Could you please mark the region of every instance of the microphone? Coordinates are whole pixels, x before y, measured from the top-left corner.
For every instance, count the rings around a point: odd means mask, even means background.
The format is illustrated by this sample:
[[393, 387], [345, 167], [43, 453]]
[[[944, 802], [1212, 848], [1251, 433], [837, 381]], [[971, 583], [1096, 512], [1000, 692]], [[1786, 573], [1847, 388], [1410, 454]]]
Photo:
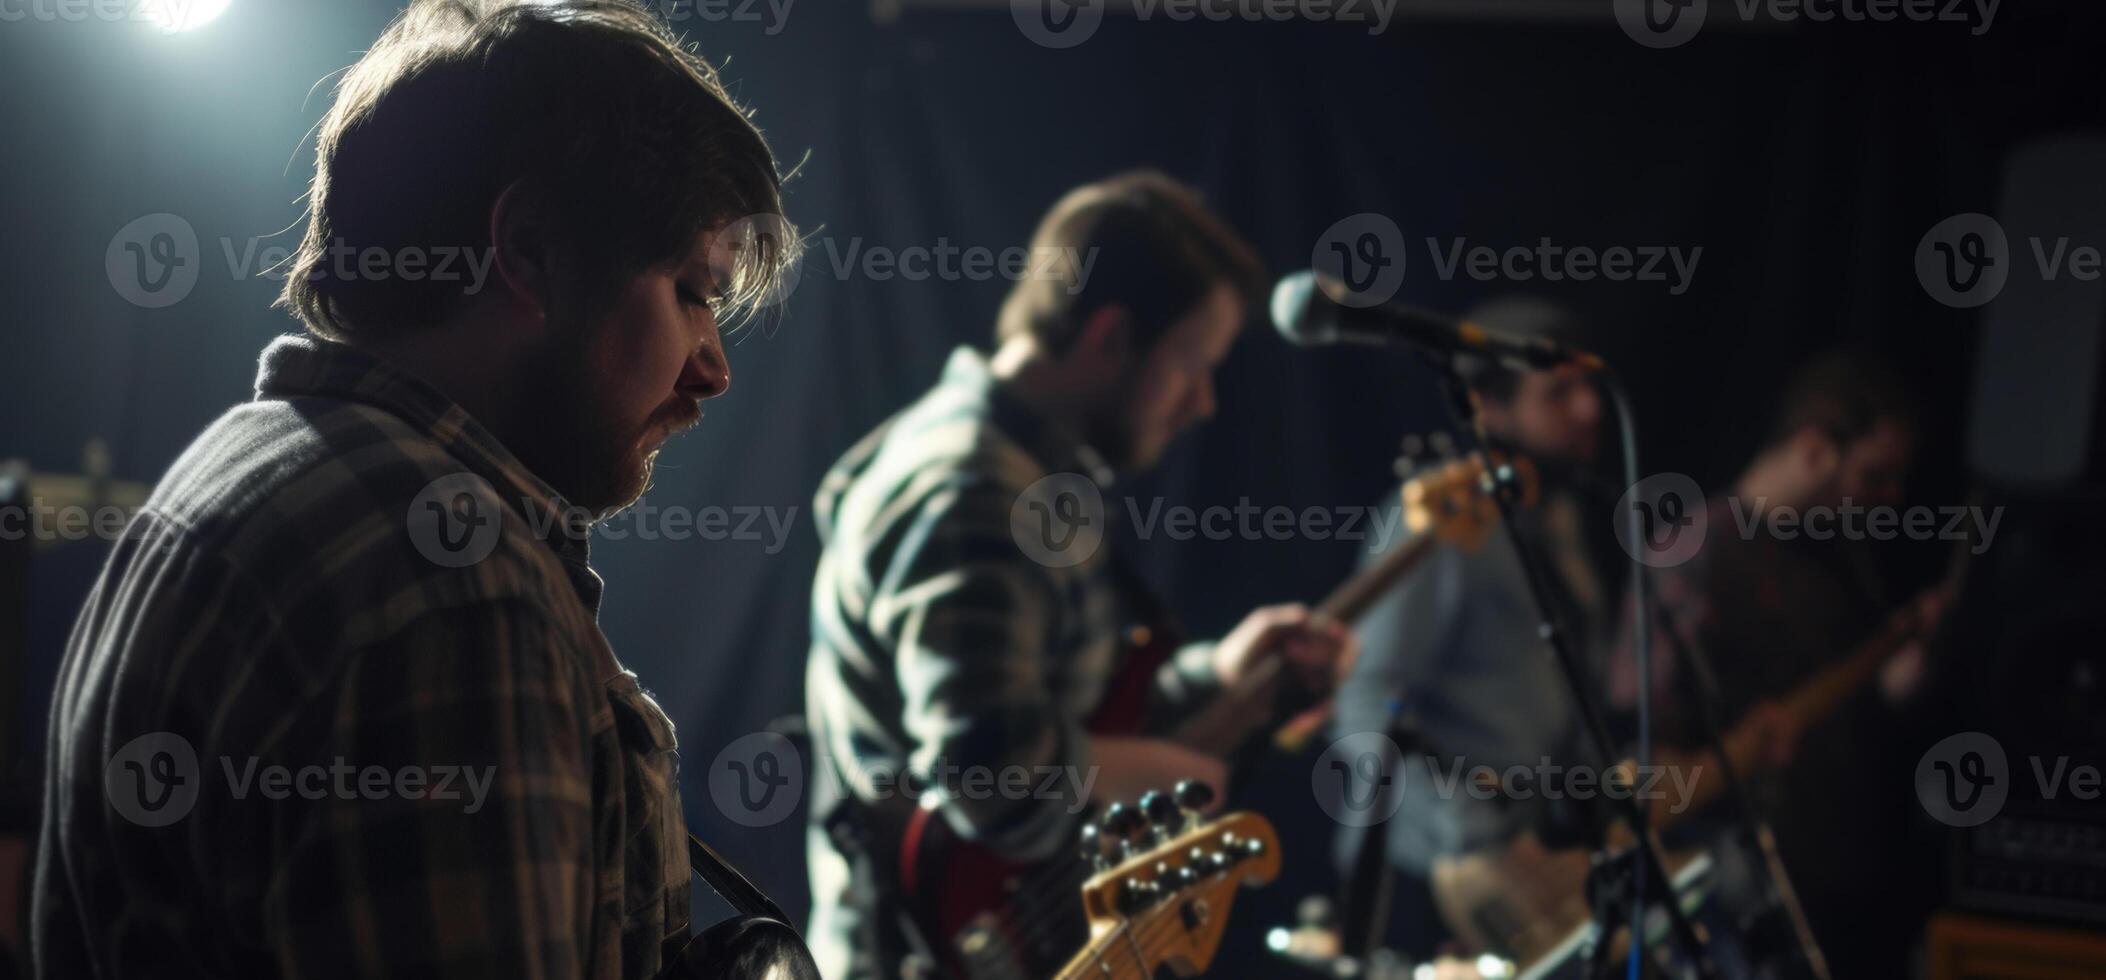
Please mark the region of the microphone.
[[1306, 269], [1283, 277], [1272, 292], [1271, 311], [1276, 329], [1290, 342], [1303, 346], [1347, 344], [1414, 348], [1445, 360], [1464, 354], [1488, 357], [1519, 370], [1543, 370], [1574, 362], [1592, 369], [1602, 366], [1599, 358], [1589, 352], [1564, 346], [1545, 338], [1527, 338], [1498, 334], [1460, 318], [1403, 304], [1386, 302], [1364, 307], [1346, 306], [1332, 297], [1348, 293], [1342, 282]]

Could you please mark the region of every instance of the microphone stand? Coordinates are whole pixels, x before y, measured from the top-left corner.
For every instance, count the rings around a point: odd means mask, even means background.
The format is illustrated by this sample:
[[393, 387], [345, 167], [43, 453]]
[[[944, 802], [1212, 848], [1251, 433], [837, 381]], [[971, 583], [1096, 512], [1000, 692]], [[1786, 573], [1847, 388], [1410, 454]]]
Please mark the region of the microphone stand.
[[[1492, 462], [1482, 449], [1487, 441], [1466, 384], [1447, 359], [1421, 354], [1439, 376], [1451, 420], [1459, 431], [1474, 434], [1489, 490], [1541, 618], [1539, 633], [1551, 647], [1591, 743], [1605, 767], [1616, 765], [1615, 744], [1606, 723], [1606, 711], [1551, 601], [1547, 563], [1515, 528], [1518, 481], [1512, 465]], [[1619, 927], [1629, 927], [1629, 974], [1635, 980], [1645, 941], [1646, 880], [1669, 881], [1665, 866], [1649, 833], [1646, 809], [1635, 797], [1634, 781], [1620, 793], [1604, 793], [1632, 827], [1635, 844], [1619, 853], [1608, 851], [1605, 829], [1595, 829], [1595, 857], [1588, 884], [1596, 931], [1588, 975], [1599, 977], [1613, 976], [1612, 939]], [[1674, 940], [1687, 954], [1699, 978], [1714, 980], [1720, 975], [1706, 953], [1704, 942], [1668, 885], [1664, 905]], [[1627, 404], [1607, 365], [1595, 364], [1622, 415], [1627, 465], [1634, 459], [1635, 442]], [[1640, 682], [1641, 716], [1639, 765], [1647, 764], [1647, 684]], [[1643, 566], [1634, 559], [1635, 601], [1649, 609]], [[1648, 678], [1647, 650], [1639, 649], [1640, 676]], [[1604, 769], [1604, 782], [1614, 777], [1615, 769]], [[1636, 619], [1641, 626], [1650, 621], [1647, 614]]]
[[1819, 980], [1830, 980], [1829, 968], [1777, 850], [1773, 832], [1726, 750], [1718, 710], [1719, 688], [1708, 650], [1694, 637], [1679, 634], [1663, 613], [1659, 613], [1658, 627], [1675, 639], [1689, 668], [1687, 680], [1697, 722], [1708, 748], [1716, 758], [1725, 793], [1731, 800], [1740, 831], [1733, 836], [1752, 852], [1763, 870], [1766, 908], [1760, 913], [1754, 935], [1761, 940], [1776, 941], [1779, 930], [1772, 916], [1781, 914], [1807, 975]]
[[[1355, 852], [1341, 902], [1340, 951], [1346, 955], [1357, 958], [1363, 963], [1370, 962], [1383, 943], [1390, 919], [1395, 883], [1389, 860], [1389, 834], [1391, 817], [1368, 826]], [[1423, 750], [1415, 727], [1408, 721], [1399, 702], [1391, 700], [1385, 733], [1399, 750], [1396, 757], [1383, 759], [1372, 812], [1389, 812], [1402, 781], [1393, 777], [1399, 768]]]

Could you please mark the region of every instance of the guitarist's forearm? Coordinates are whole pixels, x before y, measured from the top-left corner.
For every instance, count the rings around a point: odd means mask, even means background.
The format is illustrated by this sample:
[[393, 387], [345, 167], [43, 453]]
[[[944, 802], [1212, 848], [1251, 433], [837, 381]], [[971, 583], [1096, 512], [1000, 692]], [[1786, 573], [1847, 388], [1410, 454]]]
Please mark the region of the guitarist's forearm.
[[1661, 747], [1655, 750], [1653, 765], [1660, 770], [1660, 777], [1641, 776], [1637, 789], [1647, 792], [1645, 802], [1649, 827], [1661, 829], [1701, 809], [1723, 793], [1725, 779], [1717, 755], [1709, 750], [1695, 750], [1671, 747]]

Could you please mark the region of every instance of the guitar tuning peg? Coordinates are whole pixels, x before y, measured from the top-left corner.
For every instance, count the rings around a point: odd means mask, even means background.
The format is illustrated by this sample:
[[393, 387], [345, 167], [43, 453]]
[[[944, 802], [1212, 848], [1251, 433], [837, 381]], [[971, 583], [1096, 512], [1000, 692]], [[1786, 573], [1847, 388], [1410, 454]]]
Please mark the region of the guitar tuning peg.
[[1108, 864], [1104, 850], [1104, 836], [1097, 824], [1085, 823], [1079, 831], [1078, 850], [1079, 856], [1096, 870], [1104, 870]]
[[1119, 883], [1114, 900], [1115, 906], [1122, 915], [1130, 917], [1137, 914], [1152, 905], [1159, 893], [1159, 889], [1151, 883], [1135, 878], [1126, 878]]
[[1215, 792], [1208, 783], [1190, 779], [1179, 781], [1172, 790], [1177, 804], [1185, 810], [1196, 813], [1204, 810], [1215, 800]]
[[1395, 461], [1393, 467], [1396, 474], [1400, 479], [1408, 480], [1417, 472], [1426, 457], [1426, 449], [1424, 437], [1416, 432], [1401, 437], [1399, 455]]
[[1119, 842], [1124, 850], [1130, 853], [1137, 849], [1140, 836], [1147, 826], [1147, 822], [1140, 812], [1121, 802], [1113, 802], [1105, 811], [1101, 824], [1103, 835]]
[[1168, 834], [1183, 822], [1183, 812], [1179, 805], [1170, 795], [1158, 790], [1150, 790], [1139, 799], [1139, 807], [1142, 813], [1158, 832]]

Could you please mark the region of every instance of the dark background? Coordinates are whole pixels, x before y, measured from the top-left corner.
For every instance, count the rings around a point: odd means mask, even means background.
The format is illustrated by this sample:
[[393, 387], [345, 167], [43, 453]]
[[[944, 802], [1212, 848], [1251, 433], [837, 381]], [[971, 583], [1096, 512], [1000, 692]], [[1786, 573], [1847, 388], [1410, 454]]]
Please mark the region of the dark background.
[[[1140, 21], [1115, 14], [1080, 48], [1052, 51], [1027, 41], [1005, 7], [905, 12], [884, 23], [855, 2], [801, 0], [782, 24], [684, 16], [679, 26], [723, 71], [785, 158], [805, 158], [788, 196], [790, 216], [816, 238], [782, 318], [739, 339], [733, 391], [661, 456], [653, 504], [798, 507], [788, 548], [771, 555], [757, 541], [600, 541], [605, 632], [680, 726], [690, 822], [794, 909], [805, 900], [799, 823], [748, 832], [718, 814], [703, 775], [718, 747], [801, 707], [807, 592], [817, 549], [808, 504], [819, 475], [859, 435], [928, 386], [953, 345], [985, 342], [1005, 283], [837, 278], [832, 249], [1022, 245], [1038, 215], [1068, 186], [1127, 167], [1152, 165], [1193, 183], [1259, 246], [1274, 274], [1304, 266], [1326, 227], [1359, 211], [1390, 215], [1414, 248], [1401, 298], [1447, 310], [1512, 290], [1551, 296], [1582, 312], [1635, 393], [1645, 471], [1677, 470], [1719, 487], [1753, 449], [1783, 372], [1814, 349], [1849, 343], [1885, 350], [1922, 396], [1927, 441], [1913, 495], [1931, 505], [1959, 502], [1967, 479], [1961, 440], [1982, 316], [1933, 303], [1914, 276], [1917, 239], [1948, 214], [1995, 210], [2002, 154], [2022, 140], [2106, 125], [2105, 18], [2088, 3], [2005, 2], [1983, 36], [1955, 23], [1736, 25], [1721, 1], [1702, 36], [1671, 51], [1641, 48], [1616, 27], [1606, 1], [1534, 4], [1553, 16], [1408, 16], [1377, 37], [1352, 24]], [[239, 0], [213, 24], [174, 36], [126, 23], [0, 22], [0, 298], [0, 451], [42, 471], [77, 471], [85, 439], [107, 440], [116, 478], [151, 482], [210, 418], [248, 395], [258, 350], [295, 323], [269, 307], [277, 282], [230, 273], [221, 240], [291, 247], [328, 80], [380, 32], [395, 6], [359, 0]], [[1397, 437], [1436, 424], [1422, 378], [1397, 357], [1293, 350], [1263, 327], [1247, 331], [1220, 375], [1221, 414], [1129, 492], [1185, 504], [1343, 506], [1374, 502], [1389, 490]], [[1197, 633], [1216, 634], [1257, 603], [1318, 597], [1356, 560], [1351, 542], [1140, 542], [1134, 551]], [[1691, 290], [1671, 296], [1666, 283], [1439, 281], [1424, 258], [1424, 236], [1488, 245], [1703, 246]], [[120, 226], [155, 211], [181, 215], [198, 230], [204, 271], [188, 299], [160, 311], [135, 308], [109, 287], [102, 256]], [[41, 692], [97, 556], [89, 543], [40, 557], [26, 688]], [[1896, 547], [1893, 563], [1925, 579], [1938, 556]], [[1308, 797], [1289, 777], [1278, 792], [1289, 809]], [[20, 730], [42, 738], [35, 698]]]

